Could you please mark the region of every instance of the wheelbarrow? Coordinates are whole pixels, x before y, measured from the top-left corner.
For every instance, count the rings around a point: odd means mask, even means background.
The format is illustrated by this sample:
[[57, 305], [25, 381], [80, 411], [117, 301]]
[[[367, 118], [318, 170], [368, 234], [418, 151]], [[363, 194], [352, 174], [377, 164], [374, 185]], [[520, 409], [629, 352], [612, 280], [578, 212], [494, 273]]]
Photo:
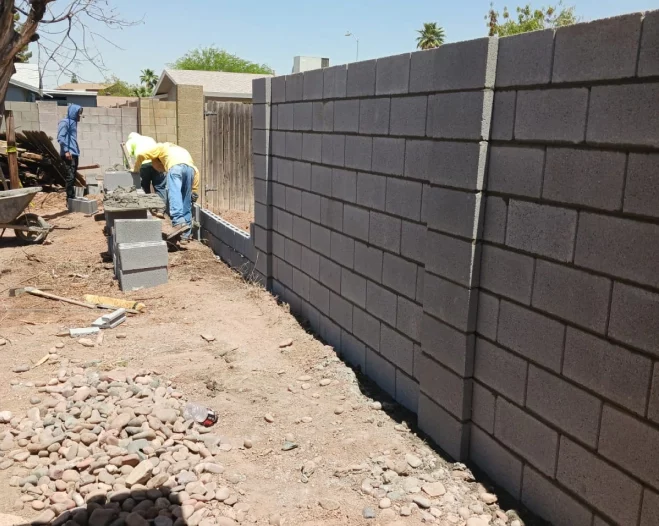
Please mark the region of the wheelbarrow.
[[13, 229], [17, 238], [25, 243], [34, 244], [42, 243], [46, 238], [51, 229], [51, 227], [43, 218], [36, 214], [28, 213], [22, 213], [33, 199], [36, 194], [42, 190], [41, 187], [28, 188], [0, 191], [0, 230], [1, 228], [0, 238], [6, 229]]

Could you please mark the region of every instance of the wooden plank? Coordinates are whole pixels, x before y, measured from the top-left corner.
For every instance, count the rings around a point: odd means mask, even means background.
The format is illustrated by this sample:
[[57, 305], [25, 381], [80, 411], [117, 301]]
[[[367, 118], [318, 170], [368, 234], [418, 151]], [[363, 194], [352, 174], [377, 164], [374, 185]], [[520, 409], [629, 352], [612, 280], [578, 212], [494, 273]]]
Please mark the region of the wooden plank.
[[17, 152], [16, 149], [16, 141], [13, 110], [5, 110], [4, 116], [6, 124], [7, 154], [8, 167], [10, 180], [10, 185], [11, 189], [18, 189], [21, 187], [19, 178]]

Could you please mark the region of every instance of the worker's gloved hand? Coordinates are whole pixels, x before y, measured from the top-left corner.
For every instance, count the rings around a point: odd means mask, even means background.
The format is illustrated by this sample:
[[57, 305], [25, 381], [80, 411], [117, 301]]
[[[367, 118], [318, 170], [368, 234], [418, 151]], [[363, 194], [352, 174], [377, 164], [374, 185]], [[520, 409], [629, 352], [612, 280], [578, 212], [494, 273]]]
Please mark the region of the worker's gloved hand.
[[197, 193], [193, 192], [192, 191], [191, 198], [192, 203], [194, 203], [198, 200], [199, 196]]

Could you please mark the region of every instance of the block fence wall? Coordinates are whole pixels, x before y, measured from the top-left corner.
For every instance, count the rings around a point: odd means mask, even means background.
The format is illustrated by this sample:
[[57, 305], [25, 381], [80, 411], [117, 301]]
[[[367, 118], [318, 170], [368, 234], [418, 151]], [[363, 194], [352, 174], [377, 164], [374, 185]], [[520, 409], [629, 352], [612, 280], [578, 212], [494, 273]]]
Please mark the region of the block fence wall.
[[[126, 140], [129, 133], [135, 131], [152, 137], [159, 142], [167, 141], [177, 143], [178, 128], [177, 105], [175, 101], [160, 101], [152, 99], [141, 99], [136, 106], [117, 108], [93, 107], [84, 108], [83, 117], [78, 127], [78, 139], [81, 150], [80, 165], [98, 164], [102, 167], [96, 171], [101, 173], [117, 164], [123, 165], [123, 154], [120, 143]], [[53, 138], [54, 145], [59, 151], [59, 146], [56, 142], [58, 121], [66, 115], [67, 106], [58, 106], [56, 102], [40, 101], [35, 103], [21, 102], [6, 102], [6, 109], [14, 111], [15, 126], [18, 133], [24, 130], [43, 131]], [[203, 133], [203, 110], [198, 112], [198, 119]], [[195, 158], [201, 158], [201, 151], [198, 147], [199, 152]], [[4, 131], [4, 124], [0, 131]], [[94, 172], [89, 170], [85, 174]]]
[[473, 40], [424, 51], [254, 82], [255, 245], [262, 273], [271, 290], [312, 323], [321, 336], [403, 405], [418, 414], [418, 425], [455, 459], [471, 460], [516, 498], [557, 526], [659, 525], [659, 81], [659, 10], [505, 38]]

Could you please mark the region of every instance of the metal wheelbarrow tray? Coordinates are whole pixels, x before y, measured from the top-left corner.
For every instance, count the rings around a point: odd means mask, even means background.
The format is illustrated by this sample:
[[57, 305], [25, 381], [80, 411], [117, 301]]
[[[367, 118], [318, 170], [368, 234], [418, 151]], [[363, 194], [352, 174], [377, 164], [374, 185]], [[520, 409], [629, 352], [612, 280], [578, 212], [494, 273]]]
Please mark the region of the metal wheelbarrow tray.
[[4, 229], [10, 228], [14, 230], [17, 237], [22, 241], [28, 243], [40, 243], [44, 241], [52, 227], [42, 218], [36, 214], [28, 213], [23, 213], [23, 211], [33, 199], [37, 193], [41, 191], [41, 187], [35, 187], [14, 190], [0, 191], [0, 228], [4, 234]]

